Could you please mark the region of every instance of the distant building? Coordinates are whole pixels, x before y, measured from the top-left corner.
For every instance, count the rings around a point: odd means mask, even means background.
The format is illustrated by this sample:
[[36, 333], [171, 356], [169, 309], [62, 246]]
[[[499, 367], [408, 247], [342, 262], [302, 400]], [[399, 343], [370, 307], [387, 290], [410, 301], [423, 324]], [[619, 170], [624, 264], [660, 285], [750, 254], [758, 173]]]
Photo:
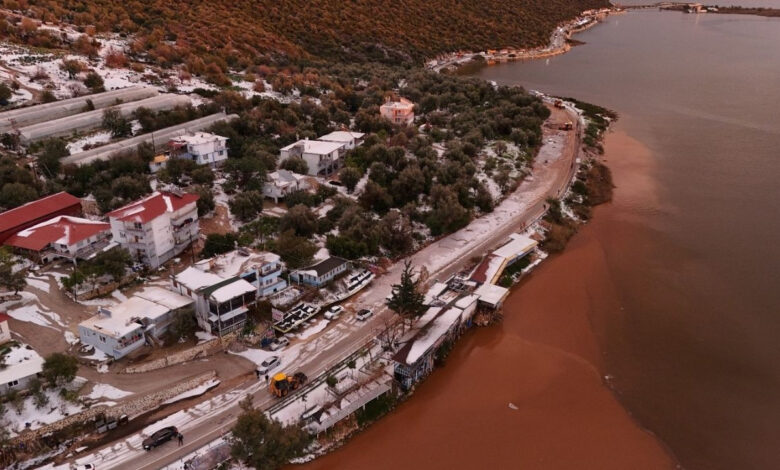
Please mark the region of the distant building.
[[38, 377], [42, 370], [44, 360], [36, 351], [25, 345], [17, 344], [12, 347], [4, 356], [4, 361], [5, 367], [0, 370], [0, 394], [5, 394], [11, 391], [19, 391], [27, 388], [32, 380]]
[[11, 340], [11, 334], [8, 322], [10, 318], [5, 312], [0, 312], [0, 345], [1, 345]]
[[266, 175], [266, 180], [263, 187], [263, 195], [274, 200], [275, 203], [278, 203], [280, 199], [284, 199], [289, 194], [298, 191], [313, 189], [309, 181], [310, 176], [300, 175], [290, 171], [280, 169]]
[[393, 100], [388, 98], [386, 102], [380, 106], [380, 112], [381, 116], [389, 120], [395, 124], [402, 125], [411, 125], [414, 120], [414, 103], [407, 99], [401, 98], [397, 100]]
[[266, 297], [284, 289], [288, 284], [281, 276], [283, 265], [280, 256], [273, 253], [243, 249], [239, 249], [198, 262], [193, 266], [203, 271], [215, 274], [225, 279], [229, 278], [238, 277], [248, 282], [257, 288], [257, 294], [259, 298]]
[[154, 193], [140, 200], [113, 211], [108, 214], [113, 240], [128, 250], [133, 257], [152, 268], [156, 268], [181, 253], [190, 243], [198, 238], [199, 231], [197, 205], [198, 195], [164, 191]]
[[67, 216], [59, 216], [20, 231], [6, 240], [4, 244], [42, 264], [48, 263], [58, 258], [64, 258], [72, 260], [85, 259], [91, 256], [108, 245], [111, 233], [110, 224], [86, 219]]
[[225, 279], [220, 276], [195, 267], [190, 267], [172, 277], [172, 286], [174, 290], [193, 299], [195, 303], [196, 318], [201, 328], [211, 333], [222, 335], [241, 329], [245, 325], [247, 318], [248, 306], [256, 302], [257, 298], [257, 287], [238, 276]]
[[118, 359], [147, 344], [159, 343], [167, 330], [175, 314], [193, 304], [193, 300], [182, 295], [157, 287], [150, 287], [113, 307], [100, 307], [96, 315], [78, 325], [80, 339], [83, 344], [91, 345], [114, 359]]
[[308, 285], [319, 288], [323, 286], [339, 275], [347, 270], [349, 266], [349, 262], [343, 258], [337, 257], [330, 257], [311, 266], [295, 271], [290, 274], [291, 281]]
[[153, 173], [156, 173], [167, 166], [167, 163], [170, 157], [166, 154], [161, 154], [155, 156], [149, 164], [150, 171]]
[[347, 131], [335, 131], [320, 137], [316, 140], [327, 142], [333, 142], [343, 144], [342, 153], [355, 148], [362, 144], [363, 140], [365, 134], [357, 132]]
[[0, 213], [0, 243], [22, 230], [60, 215], [79, 216], [83, 213], [80, 199], [65, 192], [60, 192], [28, 203], [13, 209]]
[[226, 143], [228, 138], [214, 134], [203, 132], [196, 132], [196, 133], [181, 135], [171, 140], [168, 144], [171, 158], [187, 159], [195, 162], [200, 165], [208, 165], [213, 167], [218, 165], [225, 161], [228, 157], [228, 149]]
[[340, 167], [343, 143], [335, 142], [328, 142], [317, 140], [312, 140], [304, 139], [280, 149], [280, 153], [282, 160], [289, 158], [301, 158], [306, 162], [308, 169], [308, 174], [314, 176], [327, 176], [331, 174]]

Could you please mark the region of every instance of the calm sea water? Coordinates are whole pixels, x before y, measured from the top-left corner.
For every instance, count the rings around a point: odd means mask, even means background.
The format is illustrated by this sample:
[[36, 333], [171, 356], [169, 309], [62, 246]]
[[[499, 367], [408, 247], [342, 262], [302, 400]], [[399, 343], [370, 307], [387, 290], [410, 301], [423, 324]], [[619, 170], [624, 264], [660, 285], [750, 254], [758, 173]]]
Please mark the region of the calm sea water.
[[[651, 150], [656, 198], [639, 200], [619, 217], [637, 229], [629, 239], [604, 250], [623, 310], [620, 326], [611, 326], [600, 344], [620, 398], [637, 420], [667, 443], [687, 469], [780, 469], [780, 195], [780, 19], [735, 15], [692, 15], [648, 10], [610, 17], [605, 23], [576, 37], [586, 43], [567, 54], [545, 60], [488, 67], [479, 73], [482, 78], [590, 101], [620, 112], [619, 127]], [[737, 3], [753, 6], [780, 6], [780, 1], [752, 0]]]

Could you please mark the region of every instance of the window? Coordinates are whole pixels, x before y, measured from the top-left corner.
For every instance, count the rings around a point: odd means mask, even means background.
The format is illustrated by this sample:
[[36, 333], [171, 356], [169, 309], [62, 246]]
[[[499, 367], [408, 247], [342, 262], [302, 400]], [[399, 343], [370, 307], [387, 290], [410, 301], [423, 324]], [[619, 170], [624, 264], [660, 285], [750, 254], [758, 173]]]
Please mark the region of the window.
[[101, 335], [99, 338], [101, 342], [105, 343], [106, 342], [106, 338], [105, 337]]
[[19, 384], [18, 380], [13, 380], [9, 382], [8, 381], [7, 385], [9, 388], [15, 386]]
[[143, 225], [141, 223], [137, 222], [136, 222], [133, 224], [134, 228], [139, 230], [143, 228]]

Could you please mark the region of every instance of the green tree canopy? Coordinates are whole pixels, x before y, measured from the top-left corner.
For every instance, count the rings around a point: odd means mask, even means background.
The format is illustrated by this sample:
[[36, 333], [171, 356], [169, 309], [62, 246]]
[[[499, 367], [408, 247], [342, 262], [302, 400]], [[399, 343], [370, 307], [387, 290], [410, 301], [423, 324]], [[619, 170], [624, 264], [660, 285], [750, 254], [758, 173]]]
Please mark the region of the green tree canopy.
[[251, 395], [241, 402], [242, 412], [232, 430], [230, 440], [232, 457], [253, 468], [267, 470], [275, 470], [289, 463], [291, 459], [302, 456], [305, 452], [312, 440], [311, 436], [301, 428], [296, 426], [284, 426], [277, 421], [269, 419], [262, 410], [254, 407], [251, 400]]

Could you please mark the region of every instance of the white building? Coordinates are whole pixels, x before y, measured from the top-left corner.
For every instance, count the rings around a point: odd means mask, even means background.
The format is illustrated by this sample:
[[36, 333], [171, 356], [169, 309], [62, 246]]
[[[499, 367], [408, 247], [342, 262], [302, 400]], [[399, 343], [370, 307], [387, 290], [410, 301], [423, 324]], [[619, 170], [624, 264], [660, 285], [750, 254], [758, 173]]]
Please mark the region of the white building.
[[128, 250], [132, 256], [152, 268], [156, 268], [180, 253], [193, 241], [198, 238], [199, 231], [197, 205], [198, 196], [193, 194], [166, 192], [153, 192], [150, 196], [108, 213], [113, 240]]
[[1, 345], [11, 340], [11, 334], [9, 326], [8, 321], [10, 317], [4, 312], [0, 312], [0, 345]]
[[171, 157], [191, 160], [200, 165], [205, 165], [216, 166], [228, 158], [228, 149], [226, 143], [229, 138], [213, 134], [202, 132], [182, 135], [172, 139], [169, 143], [170, 153]]
[[328, 142], [317, 140], [312, 140], [304, 139], [285, 147], [280, 150], [282, 160], [289, 158], [302, 158], [306, 163], [308, 167], [308, 175], [317, 176], [321, 175], [328, 176], [340, 167], [342, 151], [344, 144], [339, 142]]
[[242, 248], [198, 262], [193, 266], [203, 271], [218, 275], [224, 279], [239, 277], [256, 287], [258, 298], [267, 297], [287, 287], [287, 282], [281, 276], [283, 264], [279, 255], [270, 252], [256, 251]]
[[26, 389], [31, 381], [39, 376], [42, 370], [44, 360], [36, 351], [25, 345], [18, 344], [14, 346], [3, 356], [5, 367], [0, 370], [0, 394], [5, 394], [13, 390], [21, 390]]
[[357, 132], [347, 131], [335, 131], [318, 138], [318, 140], [328, 142], [343, 143], [342, 152], [353, 149], [362, 144], [363, 140], [365, 134]]
[[257, 287], [240, 277], [233, 277], [226, 279], [216, 274], [210, 273], [196, 267], [190, 267], [172, 277], [172, 286], [175, 291], [192, 298], [195, 302], [196, 317], [199, 325], [206, 331], [221, 335], [241, 329], [246, 324], [248, 306], [257, 300]]
[[191, 298], [157, 287], [150, 287], [113, 307], [100, 307], [97, 314], [79, 324], [78, 329], [81, 342], [86, 345], [91, 345], [114, 359], [118, 359], [147, 344], [159, 343], [176, 313], [193, 304]]
[[275, 203], [278, 203], [280, 199], [284, 199], [287, 195], [293, 192], [302, 190], [307, 191], [313, 188], [309, 181], [310, 176], [300, 175], [290, 171], [281, 169], [267, 174], [263, 189], [263, 195], [274, 200]]

